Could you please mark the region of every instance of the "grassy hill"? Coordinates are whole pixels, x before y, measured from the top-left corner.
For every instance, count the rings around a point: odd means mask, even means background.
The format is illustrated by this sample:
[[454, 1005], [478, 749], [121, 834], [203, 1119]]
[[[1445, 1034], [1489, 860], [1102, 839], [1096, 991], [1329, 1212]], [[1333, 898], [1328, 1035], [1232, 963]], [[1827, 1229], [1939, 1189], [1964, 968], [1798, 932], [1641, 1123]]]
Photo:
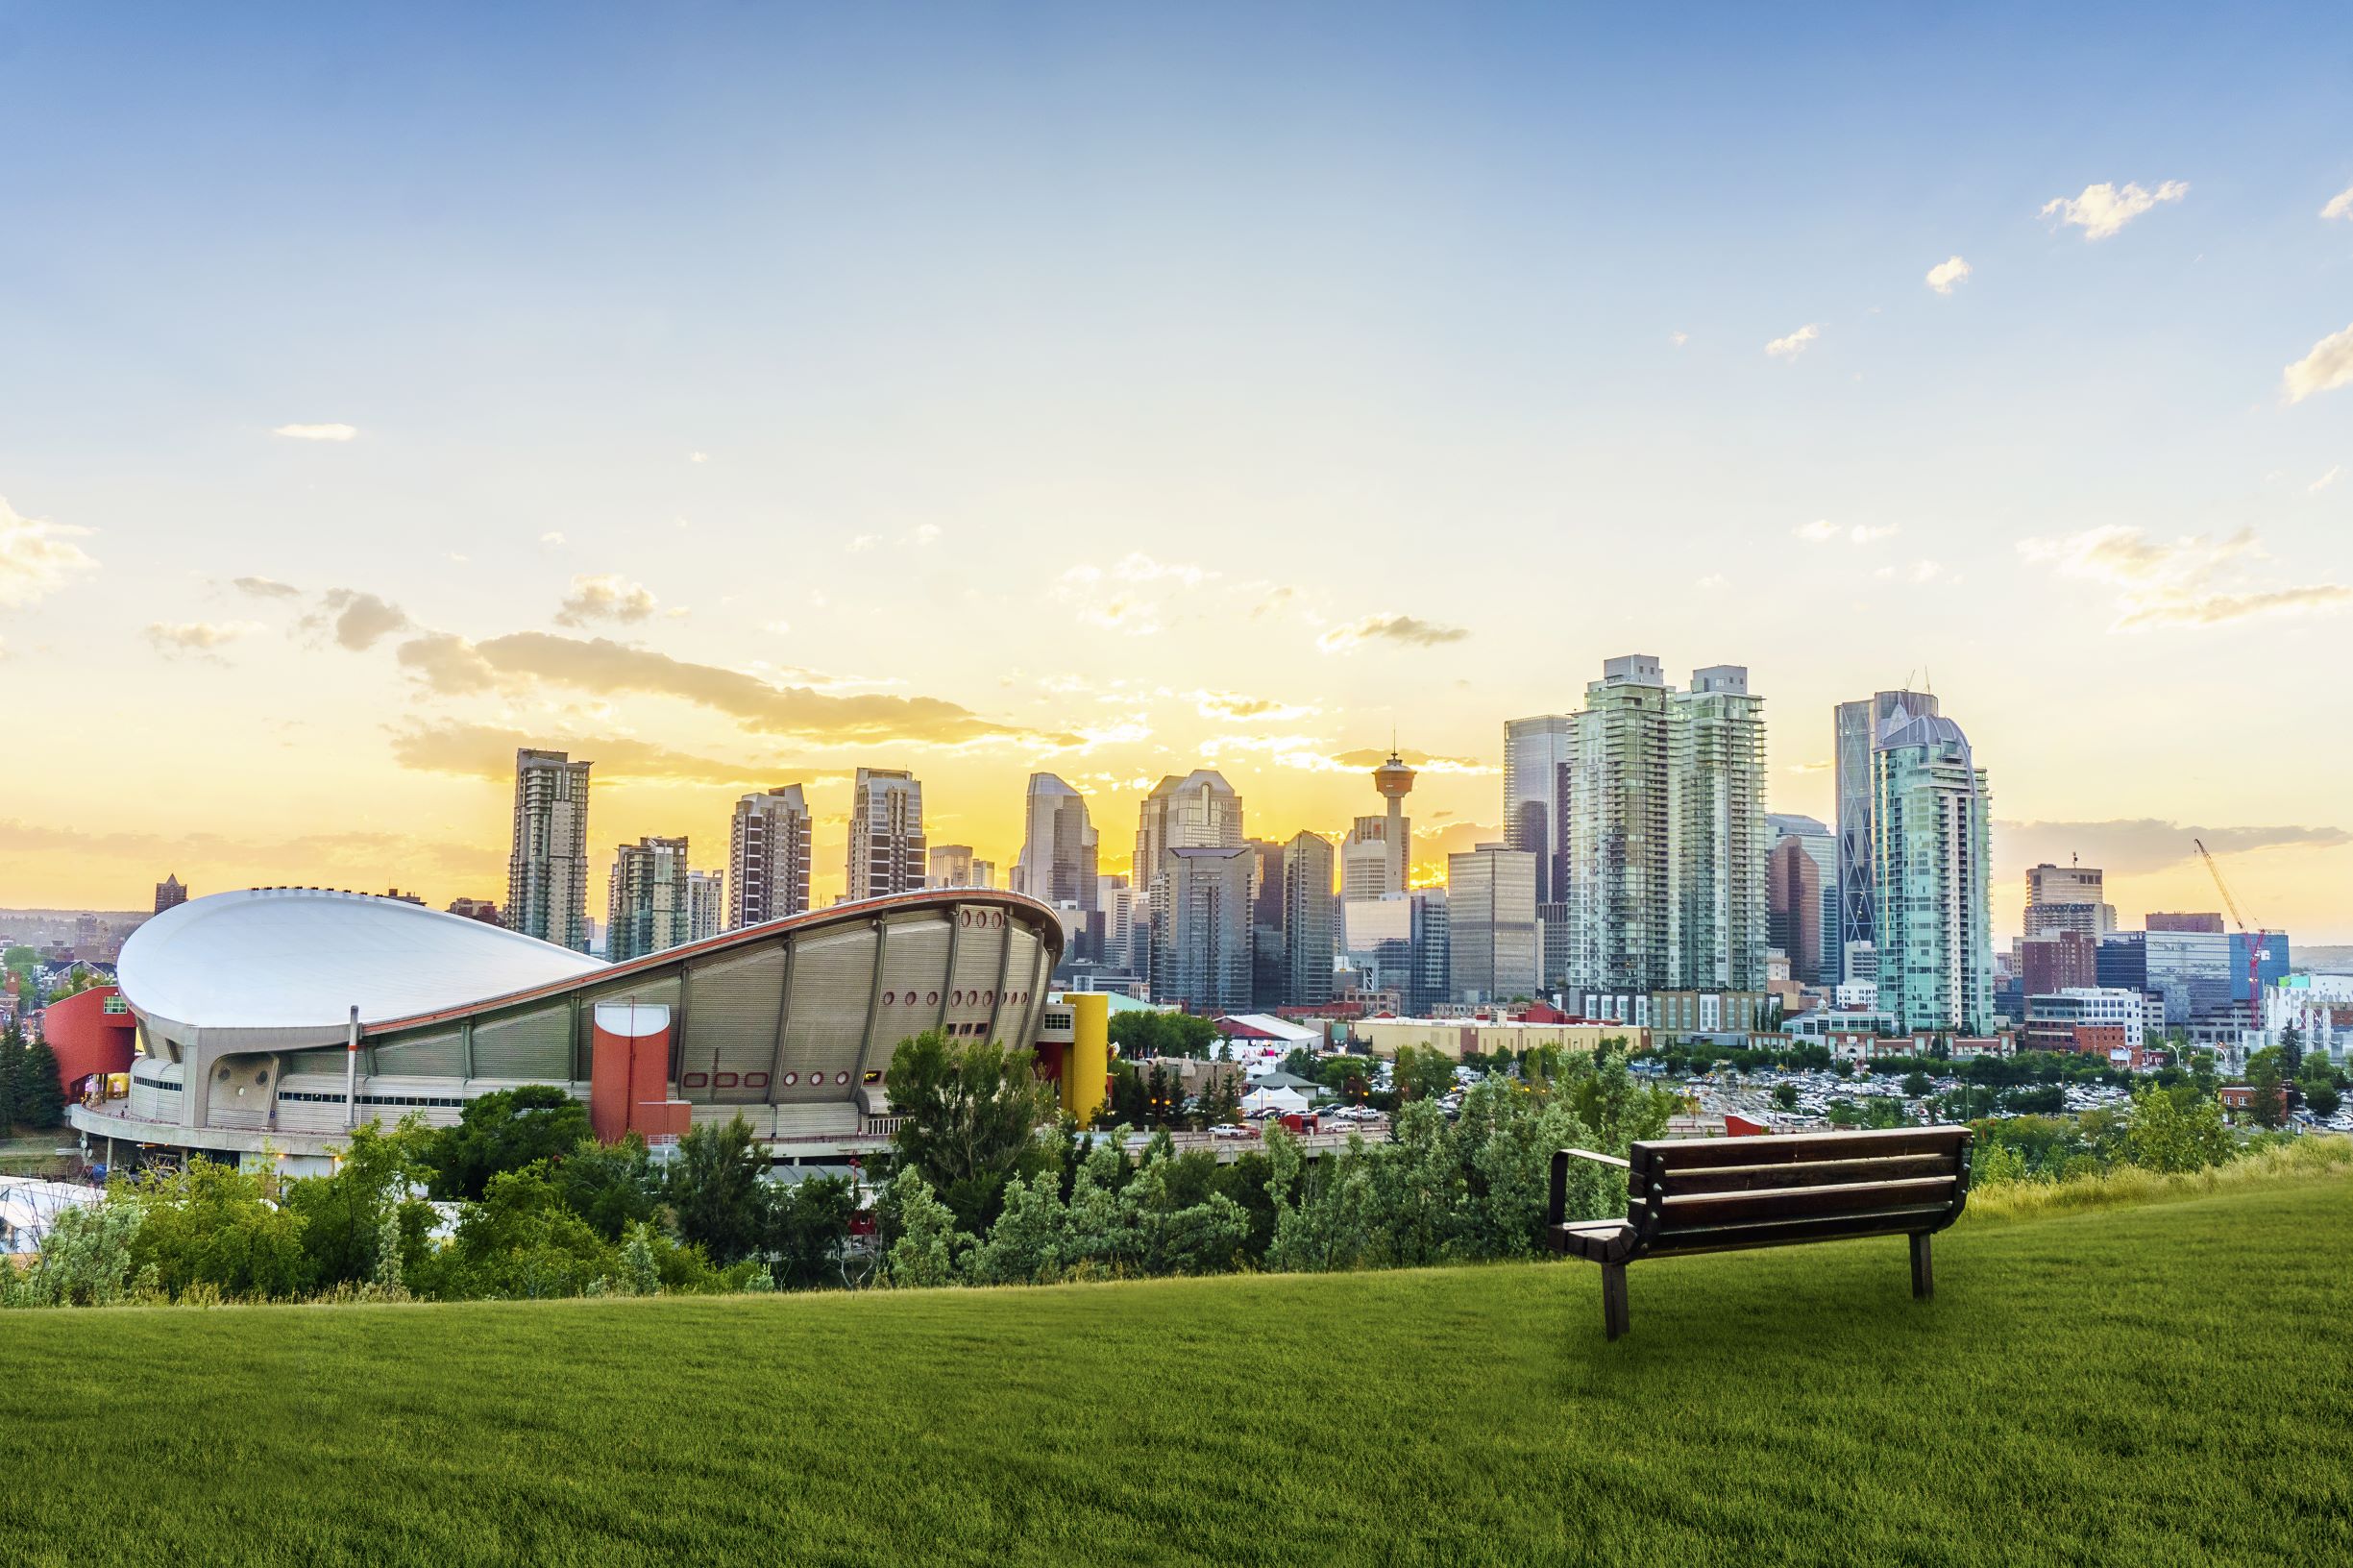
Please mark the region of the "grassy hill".
[[2353, 1290], [2353, 1182], [2339, 1177], [2150, 1206], [1964, 1227], [1938, 1239], [1938, 1298], [1910, 1301], [1901, 1242], [1881, 1240], [1635, 1265], [1630, 1338], [1605, 1345], [1594, 1268], [1551, 1265], [979, 1291], [513, 1305], [50, 1312], [0, 1316], [0, 1562], [2299, 1562], [2353, 1559], [2353, 1348], [2342, 1327]]

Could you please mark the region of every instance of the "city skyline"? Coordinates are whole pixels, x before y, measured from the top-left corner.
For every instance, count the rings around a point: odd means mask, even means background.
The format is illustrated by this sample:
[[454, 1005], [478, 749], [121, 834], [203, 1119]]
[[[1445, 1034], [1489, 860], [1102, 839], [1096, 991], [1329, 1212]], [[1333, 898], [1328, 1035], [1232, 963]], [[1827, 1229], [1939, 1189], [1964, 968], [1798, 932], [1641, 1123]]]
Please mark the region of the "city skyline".
[[[1844, 34], [1839, 18], [1730, 15], [1659, 85], [1654, 37], [1523, 15], [1459, 37], [1243, 17], [1213, 53], [1173, 20], [1108, 17], [1016, 42], [943, 16], [956, 69], [906, 57], [890, 23], [606, 19], [506, 33], [472, 17], [369, 37], [281, 36], [253, 17], [169, 17], [90, 51], [86, 17], [27, 15], [0, 79], [46, 140], [12, 208], [34, 242], [0, 262], [0, 316], [18, 373], [0, 393], [0, 679], [44, 697], [40, 757], [0, 791], [0, 905], [141, 909], [167, 870], [202, 889], [291, 882], [501, 898], [518, 747], [596, 763], [585, 910], [601, 909], [615, 846], [656, 836], [723, 846], [741, 796], [800, 782], [815, 819], [814, 901], [841, 892], [852, 771], [905, 768], [925, 781], [925, 832], [1011, 868], [1032, 772], [1076, 788], [1120, 872], [1140, 794], [1162, 775], [1219, 770], [1264, 838], [1338, 833], [1379, 805], [1366, 778], [1396, 732], [1412, 768], [1417, 881], [1480, 843], [1505, 841], [1503, 724], [1575, 709], [1588, 672], [1630, 650], [1745, 665], [1769, 701], [1768, 811], [1836, 822], [1830, 709], [1873, 691], [1933, 688], [1994, 771], [1993, 927], [2020, 930], [2026, 867], [2081, 853], [2120, 913], [2216, 907], [2192, 834], [2221, 854], [2249, 915], [2316, 942], [2351, 942], [2353, 703], [2333, 673], [2353, 620], [2353, 347], [2344, 346], [2353, 161], [2337, 132], [2328, 16], [2247, 37], [2225, 63], [2097, 14]], [[2026, 41], [2112, 63], [2063, 102], [2021, 86]], [[168, 793], [122, 761], [131, 746], [175, 759]], [[637, 112], [614, 126], [595, 84], [627, 84]], [[168, 257], [118, 215], [173, 223]]]

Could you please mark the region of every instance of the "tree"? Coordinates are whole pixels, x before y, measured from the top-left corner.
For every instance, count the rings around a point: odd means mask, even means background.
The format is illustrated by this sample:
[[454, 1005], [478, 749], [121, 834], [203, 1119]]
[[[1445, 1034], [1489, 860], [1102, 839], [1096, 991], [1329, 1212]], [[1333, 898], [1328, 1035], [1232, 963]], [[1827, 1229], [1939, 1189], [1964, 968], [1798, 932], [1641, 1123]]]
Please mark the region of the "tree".
[[33, 1041], [21, 1054], [17, 1065], [16, 1117], [19, 1123], [37, 1129], [56, 1128], [65, 1123], [65, 1107], [60, 1065], [50, 1044], [44, 1040]]
[[961, 1255], [969, 1247], [971, 1238], [958, 1229], [953, 1213], [937, 1196], [919, 1172], [912, 1167], [901, 1170], [884, 1193], [891, 1226], [896, 1237], [889, 1249], [886, 1263], [889, 1282], [894, 1286], [922, 1287], [954, 1285], [959, 1277]]
[[764, 1247], [773, 1260], [773, 1276], [787, 1287], [806, 1288], [840, 1281], [835, 1276], [857, 1207], [856, 1188], [846, 1177], [811, 1176], [791, 1185], [770, 1184]]
[[423, 1153], [432, 1173], [431, 1190], [437, 1198], [478, 1200], [485, 1195], [491, 1178], [534, 1164], [560, 1162], [592, 1135], [586, 1108], [562, 1090], [543, 1084], [481, 1094], [465, 1104], [457, 1126], [439, 1130]]
[[429, 1206], [409, 1197], [411, 1184], [426, 1173], [417, 1148], [430, 1137], [414, 1115], [389, 1135], [375, 1121], [353, 1131], [331, 1174], [292, 1181], [282, 1200], [286, 1209], [303, 1219], [302, 1241], [309, 1261], [311, 1288], [383, 1280], [388, 1266], [396, 1279], [412, 1256], [420, 1254], [432, 1218]]
[[521, 1169], [498, 1172], [487, 1179], [481, 1200], [468, 1207], [449, 1245], [423, 1260], [424, 1266], [410, 1271], [411, 1289], [444, 1299], [535, 1299], [583, 1294], [597, 1282], [620, 1276], [621, 1253], [563, 1205], [548, 1179], [548, 1166], [536, 1163]]
[[1916, 1069], [1905, 1074], [1902, 1085], [1903, 1094], [1912, 1099], [1923, 1098], [1930, 1092], [1933, 1087], [1932, 1080], [1924, 1072]]
[[21, 1031], [16, 1022], [11, 1021], [0, 1033], [0, 1136], [4, 1136], [17, 1121], [21, 1104], [24, 1059], [26, 1055]]
[[1114, 1014], [1109, 1022], [1109, 1039], [1124, 1057], [1135, 1059], [1157, 1057], [1209, 1057], [1219, 1040], [1213, 1020], [1186, 1014], [1132, 1010]]
[[2165, 1173], [2193, 1172], [2228, 1162], [2236, 1148], [2216, 1100], [2198, 1100], [2187, 1111], [2168, 1092], [2151, 1086], [2135, 1091], [2131, 1117], [2124, 1134], [2124, 1157], [2131, 1164]]
[[1796, 1085], [1784, 1082], [1775, 1086], [1772, 1094], [1773, 1101], [1777, 1108], [1785, 1112], [1793, 1112], [1797, 1109], [1799, 1100]]
[[271, 1175], [253, 1174], [199, 1158], [178, 1172], [150, 1175], [134, 1189], [117, 1188], [117, 1193], [136, 1206], [140, 1221], [131, 1248], [134, 1271], [156, 1270], [156, 1286], [175, 1300], [200, 1286], [227, 1298], [262, 1301], [302, 1296], [311, 1286], [310, 1262], [303, 1242], [304, 1216], [270, 1201]]
[[759, 1249], [767, 1219], [763, 1177], [768, 1167], [767, 1158], [755, 1143], [750, 1127], [739, 1114], [723, 1127], [707, 1123], [692, 1127], [679, 1139], [676, 1158], [668, 1171], [667, 1193], [674, 1213], [678, 1237], [686, 1243], [700, 1247], [713, 1263], [724, 1267]]
[[2284, 1088], [2283, 1054], [2278, 1046], [2257, 1050], [2249, 1060], [2247, 1077], [2249, 1090], [2248, 1115], [2257, 1126], [2276, 1130], [2286, 1124], [2288, 1109]]
[[550, 1173], [550, 1180], [562, 1202], [608, 1241], [621, 1242], [632, 1225], [653, 1220], [660, 1209], [665, 1186], [663, 1173], [654, 1166], [643, 1137], [632, 1132], [609, 1146], [590, 1140], [579, 1143]]
[[1053, 1156], [1035, 1133], [1055, 1115], [1052, 1088], [1036, 1077], [1029, 1053], [983, 1041], [954, 1041], [937, 1031], [928, 1031], [897, 1045], [888, 1074], [892, 1110], [902, 1118], [894, 1142], [904, 1164], [921, 1174], [930, 1189], [946, 1203], [964, 1228], [977, 1231], [994, 1218], [1006, 1182], [1017, 1171], [1044, 1169]]
[[1456, 1086], [1455, 1062], [1435, 1046], [1421, 1047], [1400, 1046], [1392, 1066], [1392, 1083], [1401, 1099], [1437, 1098], [1451, 1092]]

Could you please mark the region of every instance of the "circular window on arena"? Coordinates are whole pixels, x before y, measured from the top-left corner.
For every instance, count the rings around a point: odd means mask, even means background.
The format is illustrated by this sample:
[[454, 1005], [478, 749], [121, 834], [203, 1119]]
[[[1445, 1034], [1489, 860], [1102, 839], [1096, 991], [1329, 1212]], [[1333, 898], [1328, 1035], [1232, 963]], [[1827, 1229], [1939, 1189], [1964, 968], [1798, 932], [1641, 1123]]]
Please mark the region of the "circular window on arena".
[[839, 1071], [836, 1076], [836, 1084], [846, 1086], [849, 1080], [849, 1075], [847, 1071]]
[[927, 994], [927, 1005], [936, 1005], [939, 1001], [939, 992], [933, 991]]
[[883, 1005], [895, 1005], [896, 1000], [895, 992], [886, 992], [881, 998]]
[[794, 1087], [797, 1081], [797, 1073], [789, 1071], [782, 1075], [782, 1084], [787, 1087]]
[[963, 993], [960, 990], [950, 993], [950, 1006], [959, 1007], [963, 1005]]

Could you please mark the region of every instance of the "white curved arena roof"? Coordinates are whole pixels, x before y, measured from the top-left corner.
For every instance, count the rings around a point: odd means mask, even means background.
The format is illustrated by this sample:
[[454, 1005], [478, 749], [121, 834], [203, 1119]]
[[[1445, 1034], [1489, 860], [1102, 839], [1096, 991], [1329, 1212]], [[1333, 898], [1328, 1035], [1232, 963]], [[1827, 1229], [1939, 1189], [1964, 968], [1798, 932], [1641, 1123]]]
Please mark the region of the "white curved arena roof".
[[409, 1017], [593, 973], [608, 967], [600, 960], [493, 925], [383, 896], [312, 889], [261, 889], [216, 894], [188, 901], [148, 920], [124, 944], [116, 969], [123, 993], [137, 1011], [202, 1030], [344, 1028], [355, 1004], [363, 1024]]

